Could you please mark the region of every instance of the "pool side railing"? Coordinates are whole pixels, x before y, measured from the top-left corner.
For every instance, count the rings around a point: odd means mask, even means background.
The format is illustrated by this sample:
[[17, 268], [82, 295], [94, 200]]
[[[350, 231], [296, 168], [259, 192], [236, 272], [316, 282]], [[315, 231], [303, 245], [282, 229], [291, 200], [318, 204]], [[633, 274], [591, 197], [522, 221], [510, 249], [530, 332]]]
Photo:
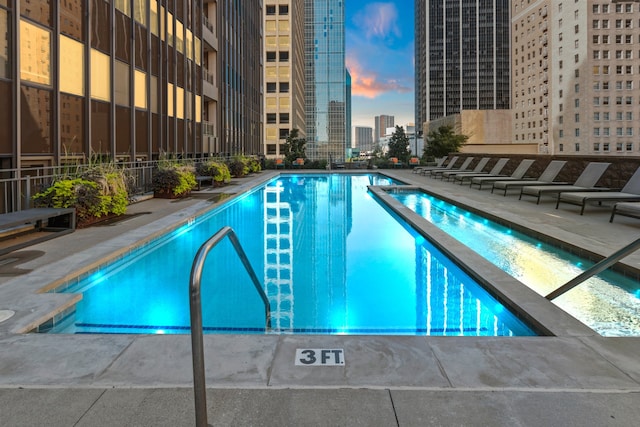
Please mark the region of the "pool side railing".
[[196, 419], [196, 426], [207, 426], [206, 391], [204, 359], [203, 330], [201, 296], [201, 280], [205, 261], [208, 254], [224, 237], [228, 236], [242, 262], [265, 306], [265, 324], [267, 330], [271, 328], [270, 304], [265, 292], [260, 283], [254, 270], [235, 233], [231, 227], [225, 226], [216, 233], [201, 246], [197, 253], [192, 266], [190, 278], [190, 309], [192, 352]]
[[640, 239], [637, 239], [594, 265], [582, 273], [550, 293], [545, 298], [551, 301], [565, 293], [613, 265], [623, 258], [640, 249]]

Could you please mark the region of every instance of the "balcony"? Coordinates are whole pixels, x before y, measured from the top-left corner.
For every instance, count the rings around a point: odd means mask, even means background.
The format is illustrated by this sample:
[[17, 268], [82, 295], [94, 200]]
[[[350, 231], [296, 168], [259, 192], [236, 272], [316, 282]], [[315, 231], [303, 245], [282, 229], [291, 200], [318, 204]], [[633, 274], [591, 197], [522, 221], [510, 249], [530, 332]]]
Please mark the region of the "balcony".
[[218, 50], [218, 40], [216, 34], [215, 28], [212, 22], [209, 21], [207, 17], [203, 14], [202, 19], [203, 23], [202, 34], [203, 41], [211, 48], [214, 50]]
[[211, 100], [218, 100], [218, 88], [214, 73], [211, 73], [207, 68], [203, 67], [202, 70], [203, 76], [203, 96]]

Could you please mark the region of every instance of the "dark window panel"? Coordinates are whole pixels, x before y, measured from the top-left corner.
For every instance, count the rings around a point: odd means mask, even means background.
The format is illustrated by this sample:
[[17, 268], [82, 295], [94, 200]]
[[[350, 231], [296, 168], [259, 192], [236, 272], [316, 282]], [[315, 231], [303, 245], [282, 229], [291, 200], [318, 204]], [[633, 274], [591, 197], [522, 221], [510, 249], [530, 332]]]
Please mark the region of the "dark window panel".
[[91, 28], [91, 46], [105, 53], [109, 54], [110, 50], [110, 38], [111, 30], [109, 8], [109, 4], [103, 0], [93, 0], [91, 11], [92, 15], [91, 20], [92, 25]]
[[60, 94], [60, 129], [61, 155], [79, 155], [84, 154], [84, 144], [85, 140], [84, 133], [84, 109], [85, 103], [84, 98], [65, 94]]
[[60, 3], [60, 32], [81, 41], [84, 41], [84, 19], [83, 19], [85, 7], [85, 1], [64, 1]]
[[116, 57], [128, 63], [131, 63], [130, 41], [131, 37], [131, 19], [125, 15], [118, 11], [115, 12], [116, 28]]
[[52, 120], [52, 96], [50, 91], [22, 85], [20, 89], [21, 103], [21, 130], [22, 152], [26, 154], [43, 154], [41, 153], [53, 154], [52, 139], [52, 130], [51, 126]]
[[148, 71], [148, 53], [147, 34], [147, 30], [143, 27], [139, 25], [136, 25], [135, 47], [136, 51], [136, 67], [145, 71]]
[[[0, 67], [0, 78], [11, 78], [11, 72], [12, 60], [11, 55], [12, 37], [10, 29], [11, 28], [10, 21], [11, 14], [5, 10], [0, 9], [0, 28], [5, 31], [0, 32], [0, 64], [4, 65]], [[9, 111], [8, 109], [3, 111]]]
[[110, 104], [108, 103], [92, 100], [91, 103], [91, 152], [100, 154], [109, 155], [111, 154], [110, 149]]
[[177, 153], [180, 154], [184, 155], [188, 153], [187, 148], [185, 145], [184, 132], [184, 125], [185, 127], [184, 120], [177, 119], [179, 120], [176, 121], [177, 127]]
[[151, 73], [155, 76], [159, 76], [160, 47], [160, 41], [158, 37], [152, 35], [151, 40]]
[[130, 134], [131, 126], [131, 109], [127, 107], [116, 106], [116, 154], [119, 156], [129, 156], [131, 151], [131, 138]]
[[135, 110], [135, 126], [136, 142], [135, 146], [136, 152], [136, 158], [142, 157], [146, 159], [148, 154], [149, 148], [148, 120], [149, 114], [145, 111], [139, 110]]
[[151, 136], [152, 152], [154, 156], [160, 152], [160, 147], [159, 145], [161, 129], [160, 126], [160, 119], [158, 114], [151, 114]]
[[0, 116], [0, 154], [9, 154], [13, 153], [12, 135], [13, 123], [13, 112], [11, 107], [12, 95], [12, 84], [4, 81], [0, 81], [0, 109], [3, 113]]
[[24, 1], [24, 0], [20, 2], [21, 8], [21, 15], [29, 18], [39, 23], [48, 27], [52, 27], [52, 9], [50, 0], [30, 1]]

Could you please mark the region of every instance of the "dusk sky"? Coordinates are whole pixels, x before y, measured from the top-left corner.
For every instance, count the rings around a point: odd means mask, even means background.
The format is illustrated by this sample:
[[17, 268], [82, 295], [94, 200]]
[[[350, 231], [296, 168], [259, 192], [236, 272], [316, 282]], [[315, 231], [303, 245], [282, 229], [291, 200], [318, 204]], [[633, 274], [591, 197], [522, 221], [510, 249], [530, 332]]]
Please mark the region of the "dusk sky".
[[352, 125], [374, 127], [374, 116], [384, 114], [395, 116], [395, 124], [403, 126], [414, 120], [414, 0], [392, 0], [375, 2], [362, 0], [349, 0], [345, 2], [346, 12], [346, 63], [352, 77]]

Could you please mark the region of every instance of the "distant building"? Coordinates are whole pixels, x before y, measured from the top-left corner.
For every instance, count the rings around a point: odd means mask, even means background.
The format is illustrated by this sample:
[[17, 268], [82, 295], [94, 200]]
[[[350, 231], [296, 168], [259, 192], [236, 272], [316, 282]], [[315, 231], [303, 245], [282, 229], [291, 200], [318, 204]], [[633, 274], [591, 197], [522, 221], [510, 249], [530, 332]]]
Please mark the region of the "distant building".
[[373, 146], [373, 130], [371, 127], [355, 126], [355, 147], [361, 151], [372, 151], [374, 147]]
[[395, 125], [394, 120], [395, 120], [394, 116], [386, 115], [375, 116], [373, 143], [376, 144], [380, 143], [380, 138], [384, 137], [386, 133], [386, 129], [390, 127], [393, 128]]
[[510, 27], [509, 6], [510, 0], [496, 0], [489, 2], [450, 0], [415, 0], [415, 115], [419, 132], [421, 132], [425, 122], [458, 113], [464, 110], [493, 110], [510, 108]]
[[512, 134], [516, 144], [536, 144], [538, 152], [559, 155], [590, 155], [639, 156], [640, 150], [638, 121], [640, 117], [640, 84], [636, 78], [640, 69], [639, 41], [640, 37], [640, 3], [631, 1], [621, 2], [613, 1], [573, 2], [562, 7], [559, 2], [548, 0], [533, 0], [529, 2], [514, 1], [511, 6], [513, 81]]
[[305, 94], [304, 77], [304, 0], [276, 0], [266, 3], [264, 17], [264, 37], [265, 41], [264, 58], [264, 102], [265, 106], [264, 115], [264, 153], [271, 158], [283, 155], [282, 145], [286, 140], [291, 129], [298, 129], [300, 138], [306, 138]]
[[335, 161], [345, 161], [347, 134], [351, 131], [347, 126], [347, 106], [345, 54], [345, 2], [341, 0], [305, 0], [305, 94], [307, 139], [306, 154], [312, 160], [331, 159]]

